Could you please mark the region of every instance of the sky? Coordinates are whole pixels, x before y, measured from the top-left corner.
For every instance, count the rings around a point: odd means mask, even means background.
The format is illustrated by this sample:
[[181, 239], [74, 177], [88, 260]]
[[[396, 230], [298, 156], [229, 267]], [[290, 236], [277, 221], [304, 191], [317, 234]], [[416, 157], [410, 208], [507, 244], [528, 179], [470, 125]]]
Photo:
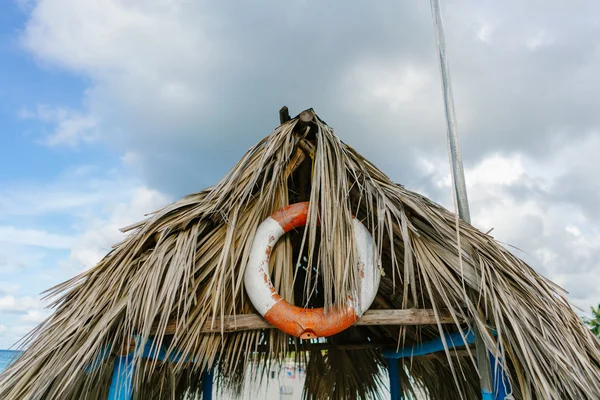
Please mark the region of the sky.
[[[234, 2], [175, 0], [19, 0], [0, 4], [0, 348], [8, 348], [49, 314], [41, 292], [96, 264], [123, 235], [118, 230], [166, 204], [216, 183], [247, 149], [277, 127], [279, 107], [287, 104], [293, 116], [310, 106], [349, 143], [397, 182], [453, 209], [446, 144], [446, 130], [430, 8], [428, 1], [322, 2], [309, 0]], [[441, 0], [450, 66], [473, 224], [508, 245], [537, 271], [565, 287], [574, 306], [584, 311], [600, 302], [600, 207], [600, 75], [600, 3], [596, 1]]]

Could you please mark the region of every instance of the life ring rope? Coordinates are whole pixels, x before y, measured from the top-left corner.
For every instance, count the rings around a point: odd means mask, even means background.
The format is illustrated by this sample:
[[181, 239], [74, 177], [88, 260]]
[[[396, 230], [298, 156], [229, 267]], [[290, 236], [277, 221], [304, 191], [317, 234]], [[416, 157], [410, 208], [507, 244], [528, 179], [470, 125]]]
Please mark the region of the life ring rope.
[[272, 251], [279, 238], [289, 231], [306, 225], [309, 206], [308, 201], [290, 205], [275, 212], [261, 223], [257, 229], [250, 253], [244, 277], [245, 288], [252, 303], [258, 312], [274, 326], [291, 335], [305, 339], [330, 336], [346, 329], [357, 321], [370, 306], [376, 296], [380, 279], [380, 270], [374, 267], [373, 246], [373, 239], [367, 228], [354, 217], [353, 225], [356, 261], [360, 281], [359, 292], [356, 299], [349, 296], [344, 306], [331, 309], [325, 314], [324, 308], [304, 308], [291, 305], [278, 294], [271, 281], [269, 273], [269, 262]]

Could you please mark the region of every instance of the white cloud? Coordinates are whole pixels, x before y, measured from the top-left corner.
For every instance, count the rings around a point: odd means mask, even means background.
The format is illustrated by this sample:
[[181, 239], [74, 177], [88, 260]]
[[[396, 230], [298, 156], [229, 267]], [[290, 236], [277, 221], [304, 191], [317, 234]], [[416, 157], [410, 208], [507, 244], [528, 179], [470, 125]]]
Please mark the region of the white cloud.
[[0, 295], [12, 295], [16, 293], [19, 289], [20, 285], [12, 283], [6, 283], [2, 282], [4, 283], [0, 283]]
[[44, 216], [54, 215], [77, 216], [92, 208], [101, 209], [106, 205], [121, 202], [128, 198], [131, 190], [140, 185], [140, 181], [133, 178], [117, 166], [108, 170], [103, 170], [90, 165], [81, 165], [70, 168], [52, 180], [41, 182], [26, 182], [16, 185], [6, 185], [0, 189], [0, 220], [10, 218], [21, 220], [25, 218], [40, 218]]
[[21, 118], [28, 119], [37, 119], [45, 123], [54, 125], [54, 131], [41, 139], [41, 143], [52, 147], [59, 146], [77, 147], [81, 142], [90, 142], [96, 140], [98, 135], [97, 130], [98, 122], [94, 116], [87, 114], [83, 114], [77, 111], [66, 108], [58, 107], [52, 107], [44, 105], [39, 105], [35, 111], [23, 109], [20, 113]]
[[[0, 281], [5, 281], [9, 289], [6, 294], [16, 294], [19, 292], [12, 290], [10, 285], [15, 285], [19, 286], [18, 290], [31, 286], [32, 282], [23, 282], [22, 277], [30, 273], [36, 268], [46, 265], [47, 261], [51, 254], [55, 252], [60, 253], [65, 251], [62, 249], [52, 249], [35, 246], [29, 246], [11, 243], [13, 244], [0, 243]], [[25, 287], [21, 283], [26, 283]]]
[[364, 61], [360, 64], [355, 66], [353, 70], [348, 73], [347, 81], [350, 86], [357, 90], [357, 95], [350, 99], [362, 102], [375, 102], [378, 106], [389, 107], [396, 112], [404, 107], [410, 107], [410, 103], [424, 98], [419, 94], [424, 90], [430, 89], [433, 84], [438, 90], [438, 77], [435, 70], [430, 70], [415, 66], [407, 66], [405, 62], [397, 62], [390, 65], [383, 65], [375, 61]]
[[22, 321], [28, 323], [33, 323], [37, 324], [40, 323], [46, 319], [50, 314], [49, 310], [33, 309], [32, 310], [28, 310], [25, 314], [20, 317], [20, 321]]
[[[182, 194], [210, 185], [242, 152], [275, 125], [277, 109], [286, 102], [293, 112], [312, 106], [341, 133], [342, 138], [370, 157], [393, 177], [406, 183], [414, 170], [405, 157], [411, 147], [433, 152], [444, 148], [444, 117], [429, 6], [417, 1], [341, 7], [341, 3], [294, 1], [285, 5], [275, 2], [229, 5], [221, 3], [153, 0], [124, 2], [117, 0], [83, 1], [39, 0], [31, 10], [20, 42], [41, 62], [72, 71], [90, 81], [83, 95], [83, 114], [97, 121], [97, 135], [139, 170], [145, 185]], [[599, 12], [598, 3], [589, 1], [575, 8], [556, 3], [539, 13], [539, 7], [515, 1], [475, 4], [471, 1], [452, 0], [444, 11], [459, 126], [470, 147], [467, 159], [477, 159], [491, 151], [522, 150], [543, 153], [561, 129], [575, 137], [599, 122], [594, 87], [600, 86], [596, 72], [600, 63], [594, 55], [598, 26], [586, 17]], [[535, 38], [544, 51], [530, 51], [526, 41]], [[565, 57], [565, 43], [576, 43], [572, 53]]]
[[[0, 206], [3, 210], [3, 218], [10, 224], [0, 225], [0, 254], [0, 273], [16, 272], [15, 266], [29, 267], [29, 274], [33, 265], [43, 271], [56, 267], [54, 258], [50, 259], [32, 250], [36, 248], [45, 249], [55, 249], [67, 251], [68, 256], [59, 263], [63, 267], [68, 267], [59, 275], [63, 280], [69, 275], [94, 265], [117, 243], [124, 238], [121, 228], [143, 219], [146, 214], [156, 211], [171, 201], [170, 197], [156, 190], [151, 189], [134, 179], [126, 178], [122, 170], [101, 174], [94, 168], [84, 166], [72, 169], [52, 182], [44, 185], [32, 184], [4, 188], [0, 193]], [[51, 228], [45, 228], [44, 221], [48, 219], [62, 221], [59, 225], [51, 224]], [[58, 227], [69, 234], [52, 233]], [[34, 228], [20, 227], [24, 220]], [[59, 283], [59, 281], [48, 282], [48, 286]]]
[[[557, 161], [580, 148], [579, 154], [594, 151], [589, 141], [583, 141], [558, 150], [543, 160], [538, 160], [519, 154], [505, 155], [498, 153], [492, 154], [465, 170], [472, 220], [475, 226], [486, 232], [493, 228], [492, 236], [504, 243], [516, 247], [507, 247], [531, 264], [536, 270], [567, 289], [571, 302], [587, 311], [588, 305], [600, 301], [600, 232], [592, 221], [585, 216], [584, 208], [577, 198], [558, 200], [554, 192], [565, 171], [557, 171]], [[448, 161], [441, 157], [432, 158], [421, 155], [418, 159], [419, 168], [437, 190], [432, 195], [452, 210], [450, 179]]]
[[4, 325], [6, 329], [2, 330], [0, 327], [0, 349], [9, 349], [11, 348], [15, 349], [17, 342], [21, 339], [35, 327], [31, 324], [22, 324], [17, 322], [16, 324]]
[[12, 226], [0, 226], [0, 243], [4, 243], [58, 249], [67, 249], [73, 244], [73, 238], [69, 236], [50, 233], [46, 231], [37, 229], [25, 229]]
[[509, 185], [525, 178], [525, 169], [520, 156], [504, 157], [498, 154], [487, 157], [469, 171], [469, 181], [471, 185], [488, 184]]
[[[10, 188], [0, 191], [0, 208], [4, 217], [11, 216], [38, 216], [48, 214], [67, 212], [71, 210], [75, 210], [93, 204], [100, 203], [108, 194], [94, 189], [93, 184], [83, 184], [82, 187], [90, 190], [82, 190], [72, 185], [58, 185], [53, 184], [47, 185], [41, 185], [23, 185], [19, 187]], [[44, 201], [39, 201], [41, 194], [43, 194]]]
[[479, 28], [476, 35], [478, 39], [482, 42], [487, 43], [491, 43], [491, 38], [493, 31], [492, 27], [487, 23], [486, 22], [482, 22], [479, 26]]
[[[194, 3], [165, 1], [137, 1], [123, 2], [116, 0], [85, 1], [74, 4], [67, 0], [40, 0], [31, 14], [23, 39], [25, 45], [31, 50], [42, 57], [72, 69], [87, 72], [99, 77], [105, 74], [138, 73], [144, 78], [154, 79], [154, 73], [179, 64], [179, 69], [184, 70], [202, 64], [204, 60], [208, 59], [210, 44], [203, 32], [208, 22], [198, 11], [200, 7]], [[181, 65], [178, 57], [174, 58], [167, 56], [188, 53], [187, 65]], [[177, 81], [165, 86], [167, 92], [177, 85]]]
[[0, 297], [0, 312], [17, 313], [23, 313], [27, 312], [32, 309], [36, 309], [41, 307], [41, 303], [37, 300], [30, 297], [14, 298], [16, 297], [10, 295]]
[[[146, 132], [128, 132], [128, 134], [146, 134], [167, 115], [172, 128], [182, 117], [186, 122], [199, 111], [208, 97], [202, 89], [204, 68], [219, 62], [226, 43], [220, 43], [219, 53], [215, 52], [205, 31], [212, 26], [212, 21], [201, 12], [202, 6], [194, 2], [142, 1], [125, 2], [114, 0], [84, 1], [73, 3], [67, 0], [40, 0], [32, 11], [22, 37], [22, 44], [41, 60], [91, 77], [92, 86], [86, 93], [86, 103], [90, 108], [91, 115], [85, 114], [75, 122], [92, 129], [96, 122], [108, 118], [118, 118], [124, 124], [109, 123], [110, 129], [101, 130], [105, 138], [122, 139], [122, 130], [130, 123], [148, 128]], [[66, 129], [65, 134], [57, 137], [57, 142], [70, 143], [72, 136]]]
[[0, 324], [0, 349], [12, 346], [18, 339], [31, 330], [50, 315], [50, 311], [45, 308], [45, 304], [39, 300], [29, 297], [15, 297], [10, 295], [0, 297], [0, 317], [5, 324], [3, 330]]
[[168, 197], [157, 191], [142, 186], [132, 189], [130, 198], [120, 203], [114, 203], [107, 206], [101, 216], [89, 216], [80, 222], [79, 231], [77, 238], [70, 249], [70, 255], [65, 264], [76, 270], [93, 266], [107, 254], [113, 245], [124, 239], [124, 234], [120, 232], [121, 228], [143, 219], [144, 215], [157, 210], [168, 203]]
[[[294, 102], [296, 107], [316, 106], [330, 114], [324, 117], [338, 125], [349, 119], [345, 134], [370, 145], [361, 130], [378, 131], [388, 144], [416, 144], [423, 150], [443, 145], [443, 116], [430, 11], [427, 4], [404, 2], [341, 8], [340, 3], [295, 1], [285, 5], [274, 2], [228, 5], [222, 3], [154, 0], [124, 2], [117, 0], [82, 1], [38, 0], [30, 13], [21, 39], [24, 46], [41, 61], [73, 71], [91, 80], [83, 96], [86, 112], [102, 125], [99, 135], [123, 152], [137, 151], [146, 169], [152, 170], [158, 156], [190, 146], [209, 159], [215, 143], [239, 149], [252, 141], [236, 145], [242, 135], [249, 136], [249, 125], [267, 130], [283, 102]], [[541, 13], [538, 6], [515, 1], [475, 4], [471, 1], [452, 0], [445, 10], [449, 49], [460, 125], [467, 133], [486, 136], [473, 147], [484, 148], [491, 144], [514, 148], [544, 144], [551, 128], [567, 127], [574, 136], [582, 133], [573, 126], [597, 124], [594, 90], [586, 90], [596, 80], [599, 60], [594, 55], [598, 26], [587, 16], [598, 14], [598, 2], [587, 1], [575, 8], [554, 2]], [[576, 43], [575, 57], [565, 56], [564, 43]], [[526, 44], [528, 40], [547, 51], [531, 52]], [[393, 157], [393, 149], [381, 149], [382, 157]], [[173, 170], [180, 163], [168, 163]]]
[[539, 48], [552, 45], [555, 41], [551, 34], [544, 30], [540, 29], [526, 40], [526, 44], [528, 48], [532, 51], [538, 50]]

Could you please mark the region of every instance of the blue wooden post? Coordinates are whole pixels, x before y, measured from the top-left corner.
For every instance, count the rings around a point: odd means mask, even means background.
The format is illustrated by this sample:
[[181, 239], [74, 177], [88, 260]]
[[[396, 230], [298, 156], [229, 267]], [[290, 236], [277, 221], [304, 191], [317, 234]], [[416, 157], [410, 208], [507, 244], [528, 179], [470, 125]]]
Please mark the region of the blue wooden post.
[[202, 393], [202, 399], [205, 400], [212, 400], [213, 384], [213, 376], [212, 372], [208, 369], [207, 369], [203, 372]]
[[[401, 398], [399, 377], [398, 372], [398, 363], [393, 361], [401, 358], [418, 356], [438, 352], [444, 350], [444, 342], [441, 337], [430, 341], [400, 349], [397, 351], [392, 349], [384, 350], [383, 354], [388, 362], [388, 369], [390, 380], [390, 391], [392, 400], [397, 400]], [[505, 373], [500, 364], [496, 368], [495, 359], [490, 353], [490, 357], [491, 368], [493, 372], [493, 387], [492, 391], [482, 390], [482, 400], [505, 400], [507, 395], [507, 387], [508, 381]], [[458, 332], [450, 334], [446, 334], [444, 338], [447, 347], [452, 348], [460, 347], [471, 344], [475, 341], [475, 335], [471, 332], [464, 333]], [[492, 334], [495, 336], [496, 332], [492, 330]]]
[[401, 400], [402, 398], [400, 382], [399, 373], [399, 367], [398, 369], [399, 360], [395, 358], [386, 358], [388, 365], [388, 370], [390, 385], [390, 400]]
[[[131, 400], [133, 391], [133, 377], [135, 373], [134, 352], [132, 352], [126, 356], [115, 357], [111, 384], [109, 389], [108, 400]], [[148, 338], [145, 343], [143, 348], [140, 349], [138, 340], [135, 347], [141, 350], [141, 358], [152, 359], [162, 361], [179, 362], [185, 360], [180, 352], [175, 351], [168, 355], [164, 344], [157, 348], [152, 338]], [[203, 373], [203, 387], [202, 392], [204, 400], [212, 400], [213, 382], [213, 376], [212, 371], [207, 369]], [[86, 368], [87, 373], [93, 373], [111, 354], [111, 346], [105, 346], [95, 360], [90, 363]], [[195, 357], [187, 356], [185, 361], [196, 362]]]
[[497, 400], [505, 400], [507, 393], [507, 387], [508, 381], [505, 373], [503, 369], [501, 364], [496, 365], [496, 360], [494, 356], [490, 353], [489, 357], [493, 380], [493, 389], [495, 393], [495, 397], [490, 397], [490, 399]]
[[135, 372], [134, 359], [133, 354], [117, 357], [114, 362], [114, 367], [111, 384], [109, 389], [108, 400], [131, 400], [133, 389], [133, 377]]
[[494, 400], [493, 394], [489, 392], [482, 389], [482, 400]]

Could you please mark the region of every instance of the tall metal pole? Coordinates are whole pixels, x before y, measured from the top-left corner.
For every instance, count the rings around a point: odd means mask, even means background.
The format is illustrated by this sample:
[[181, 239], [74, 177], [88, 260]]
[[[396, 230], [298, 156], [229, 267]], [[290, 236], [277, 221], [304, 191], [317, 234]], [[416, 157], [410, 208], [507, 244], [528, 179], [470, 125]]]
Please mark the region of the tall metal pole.
[[[458, 210], [459, 216], [464, 222], [471, 223], [470, 214], [462, 159], [460, 154], [454, 104], [449, 70], [446, 52], [446, 45], [439, 0], [430, 0], [434, 25], [435, 34], [440, 65], [440, 69], [448, 137], [449, 154], [455, 199]], [[490, 366], [487, 350], [480, 334], [474, 325], [476, 344], [477, 362], [480, 375], [480, 381], [482, 396], [483, 400], [492, 399], [492, 382]]]
[[440, 66], [441, 79], [447, 126], [449, 153], [453, 181], [458, 211], [460, 218], [466, 222], [470, 223], [470, 214], [462, 158], [460, 153], [454, 103], [450, 75], [446, 53], [446, 44], [439, 2], [439, 0], [431, 0], [431, 5], [434, 23], [434, 27]]

